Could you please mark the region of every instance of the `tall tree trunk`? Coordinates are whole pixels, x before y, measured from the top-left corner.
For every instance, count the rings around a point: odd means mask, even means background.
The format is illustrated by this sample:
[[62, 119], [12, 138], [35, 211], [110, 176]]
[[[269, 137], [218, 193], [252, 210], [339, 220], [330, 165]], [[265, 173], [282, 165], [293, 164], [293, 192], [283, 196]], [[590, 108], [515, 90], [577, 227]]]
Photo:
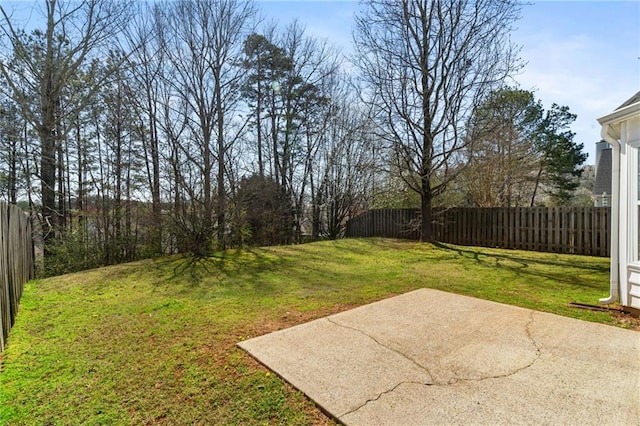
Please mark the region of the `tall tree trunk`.
[[421, 181], [422, 183], [420, 197], [421, 195], [421, 242], [429, 242], [433, 241], [432, 222], [432, 193], [428, 176], [423, 176]]
[[54, 87], [54, 19], [53, 14], [49, 12], [46, 33], [46, 48], [43, 69], [43, 76], [40, 87], [41, 119], [41, 125], [38, 130], [41, 143], [41, 164], [40, 168], [43, 230], [45, 263], [50, 254], [49, 247], [56, 237], [57, 220], [55, 200], [55, 173], [56, 169], [55, 156], [56, 151], [55, 116], [55, 108], [57, 97]]
[[272, 148], [273, 175], [277, 184], [282, 185], [285, 183], [280, 179], [280, 163], [279, 159], [278, 138], [278, 127], [276, 110], [275, 105], [275, 99], [276, 95], [275, 91], [270, 95], [272, 96], [271, 103], [271, 126]]
[[[55, 154], [56, 138], [53, 129], [53, 116], [46, 119], [40, 129], [41, 151], [41, 162], [40, 166], [42, 209], [42, 229], [44, 241], [44, 246], [45, 260], [50, 253], [49, 248], [50, 244], [55, 240], [56, 225], [55, 188]], [[43, 113], [45, 115], [46, 109]]]
[[[180, 191], [181, 184], [180, 183], [181, 178], [179, 164], [179, 148], [177, 145], [179, 142], [170, 137], [172, 147], [171, 160], [171, 167], [173, 174], [173, 190], [174, 194], [173, 207], [173, 212], [174, 220], [178, 221], [182, 216], [182, 201]], [[174, 250], [181, 253], [187, 251], [184, 242], [184, 237], [178, 228], [175, 225], [173, 231]]]
[[[212, 174], [213, 170], [211, 158], [212, 157], [211, 148], [211, 138], [212, 140], [211, 129], [207, 123], [203, 123], [202, 127], [203, 133], [203, 147], [204, 153], [203, 158], [204, 168], [203, 166], [204, 194], [204, 205], [203, 230], [207, 235], [202, 236], [206, 241], [201, 241], [198, 243], [207, 245], [211, 241], [213, 229], [213, 202], [211, 197], [212, 195]], [[198, 250], [203, 250], [208, 251], [212, 247], [199, 247]]]
[[218, 162], [217, 179], [217, 241], [218, 248], [222, 250], [226, 249], [226, 202], [225, 179], [225, 163], [226, 151], [224, 133], [225, 117], [224, 115], [221, 83], [220, 79], [221, 72], [219, 68], [217, 74], [215, 92], [217, 116], [217, 158]]
[[163, 247], [162, 243], [163, 235], [163, 231], [162, 210], [160, 194], [160, 170], [159, 151], [157, 131], [157, 124], [153, 118], [152, 120], [152, 126], [153, 130], [151, 135], [152, 157], [152, 171], [153, 175], [152, 180], [152, 215], [154, 223], [153, 252], [158, 255], [163, 253]]
[[9, 202], [13, 204], [17, 203], [17, 194], [18, 152], [18, 134], [17, 128], [12, 128], [12, 132], [9, 137], [10, 149], [9, 158], [8, 195]]
[[57, 99], [55, 108], [56, 144], [56, 149], [57, 189], [56, 193], [57, 197], [57, 213], [59, 237], [63, 237], [66, 232], [67, 223], [65, 177], [65, 164], [64, 160], [65, 156], [65, 150], [61, 118], [62, 114], [61, 107], [61, 103], [59, 99]]
[[133, 236], [132, 229], [132, 208], [131, 191], [132, 181], [131, 177], [132, 153], [132, 142], [129, 140], [127, 156], [127, 163], [125, 185], [125, 209], [124, 213], [125, 219], [125, 228], [124, 232], [125, 244], [125, 251], [124, 256], [127, 261], [135, 260], [136, 256], [135, 251], [136, 247]]
[[152, 82], [145, 78], [144, 85], [145, 85], [146, 109], [145, 114], [149, 132], [147, 135], [143, 130], [141, 137], [145, 156], [145, 163], [147, 174], [148, 183], [151, 190], [152, 202], [151, 251], [155, 256], [163, 253], [162, 238], [163, 227], [162, 218], [162, 209], [160, 195], [160, 154], [158, 130], [157, 111], [155, 104], [155, 98], [152, 86]]
[[64, 153], [62, 140], [59, 138], [60, 132], [57, 131], [56, 156], [56, 166], [57, 188], [56, 192], [57, 202], [57, 206], [56, 213], [58, 221], [58, 227], [59, 237], [64, 236], [66, 225], [65, 205], [64, 162]]
[[85, 209], [85, 174], [87, 173], [86, 166], [86, 147], [82, 140], [81, 133], [80, 121], [77, 121], [75, 126], [77, 154], [77, 189], [76, 208], [78, 212], [78, 228], [81, 238], [83, 246], [84, 260], [86, 260], [88, 247], [87, 243]]
[[[262, 102], [262, 90], [261, 83], [262, 79], [260, 77], [257, 82], [256, 112], [257, 143], [258, 159], [258, 165], [259, 173], [260, 177], [264, 177], [264, 163], [263, 159], [262, 136], [262, 126], [261, 122]], [[258, 73], [261, 74], [261, 68], [259, 63]]]
[[536, 178], [532, 195], [530, 205], [530, 207], [534, 207], [537, 194], [543, 170], [543, 169], [542, 165], [541, 165], [536, 176]]
[[122, 198], [123, 176], [123, 157], [122, 153], [123, 137], [122, 99], [120, 75], [116, 75], [118, 88], [117, 89], [115, 111], [115, 130], [114, 165], [114, 208], [113, 216], [114, 234], [115, 261], [120, 262], [123, 256], [122, 219]]

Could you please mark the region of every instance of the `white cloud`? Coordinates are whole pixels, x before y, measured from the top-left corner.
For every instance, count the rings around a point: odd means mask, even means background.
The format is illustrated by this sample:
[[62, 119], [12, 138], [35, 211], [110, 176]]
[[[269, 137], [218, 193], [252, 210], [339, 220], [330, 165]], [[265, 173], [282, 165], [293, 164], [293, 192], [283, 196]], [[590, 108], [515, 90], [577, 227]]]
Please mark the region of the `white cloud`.
[[600, 138], [600, 127], [597, 122], [597, 118], [610, 112], [640, 89], [640, 63], [637, 50], [633, 45], [633, 40], [605, 40], [594, 34], [587, 34], [583, 32], [563, 36], [553, 30], [549, 32], [540, 32], [523, 36], [520, 42], [523, 46], [522, 57], [528, 63], [523, 73], [516, 78], [523, 88], [536, 90], [536, 97], [542, 100], [546, 108], [555, 103], [568, 106], [578, 117], [572, 128], [576, 135], [575, 140], [585, 144], [585, 150], [590, 156], [588, 162], [592, 163], [594, 158], [595, 144]]

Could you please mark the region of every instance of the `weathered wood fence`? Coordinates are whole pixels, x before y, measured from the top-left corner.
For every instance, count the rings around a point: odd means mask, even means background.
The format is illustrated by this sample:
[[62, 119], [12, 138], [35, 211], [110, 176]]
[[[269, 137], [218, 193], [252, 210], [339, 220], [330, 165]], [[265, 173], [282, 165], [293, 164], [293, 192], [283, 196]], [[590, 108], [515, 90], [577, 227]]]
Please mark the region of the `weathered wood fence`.
[[[604, 256], [609, 256], [610, 248], [611, 213], [610, 208], [602, 207], [536, 207], [532, 208], [453, 208], [434, 212], [434, 234], [437, 241], [462, 245], [519, 249], [536, 251]], [[415, 209], [379, 209], [369, 211], [352, 219], [347, 224], [346, 237], [387, 237], [419, 240], [419, 211]]]
[[0, 201], [0, 329], [0, 353], [4, 349], [9, 332], [15, 321], [19, 302], [22, 295], [24, 283], [34, 277], [34, 256], [31, 223], [29, 216], [17, 206]]

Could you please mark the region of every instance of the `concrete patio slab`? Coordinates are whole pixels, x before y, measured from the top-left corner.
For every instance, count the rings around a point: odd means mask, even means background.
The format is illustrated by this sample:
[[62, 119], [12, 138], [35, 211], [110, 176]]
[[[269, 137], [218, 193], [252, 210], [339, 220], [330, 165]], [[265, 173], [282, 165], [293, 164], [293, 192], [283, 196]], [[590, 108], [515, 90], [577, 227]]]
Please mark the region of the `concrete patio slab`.
[[305, 394], [337, 420], [348, 425], [514, 424], [551, 424], [576, 425], [599, 424], [640, 425], [640, 333], [636, 332], [429, 289], [421, 289], [287, 329], [241, 342], [239, 346]]

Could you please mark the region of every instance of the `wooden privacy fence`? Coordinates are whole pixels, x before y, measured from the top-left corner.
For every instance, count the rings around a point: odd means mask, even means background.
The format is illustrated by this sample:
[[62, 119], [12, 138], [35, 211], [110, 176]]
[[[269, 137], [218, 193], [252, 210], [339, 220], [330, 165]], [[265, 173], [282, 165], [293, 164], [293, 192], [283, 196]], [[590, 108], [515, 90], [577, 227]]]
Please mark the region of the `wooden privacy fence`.
[[345, 236], [348, 237], [380, 237], [420, 240], [419, 219], [419, 211], [415, 209], [408, 209], [377, 209], [369, 210], [347, 222]]
[[17, 206], [0, 201], [0, 326], [1, 330], [0, 337], [0, 353], [4, 349], [9, 332], [15, 321], [19, 302], [22, 295], [24, 284], [34, 276], [34, 256], [31, 223], [29, 216]]
[[[434, 211], [434, 236], [437, 241], [462, 245], [492, 247], [599, 256], [609, 256], [610, 246], [611, 213], [608, 207], [535, 207], [533, 208], [456, 208]], [[415, 209], [379, 209], [369, 211], [350, 220], [347, 224], [346, 237], [387, 237], [419, 240], [419, 211]]]

